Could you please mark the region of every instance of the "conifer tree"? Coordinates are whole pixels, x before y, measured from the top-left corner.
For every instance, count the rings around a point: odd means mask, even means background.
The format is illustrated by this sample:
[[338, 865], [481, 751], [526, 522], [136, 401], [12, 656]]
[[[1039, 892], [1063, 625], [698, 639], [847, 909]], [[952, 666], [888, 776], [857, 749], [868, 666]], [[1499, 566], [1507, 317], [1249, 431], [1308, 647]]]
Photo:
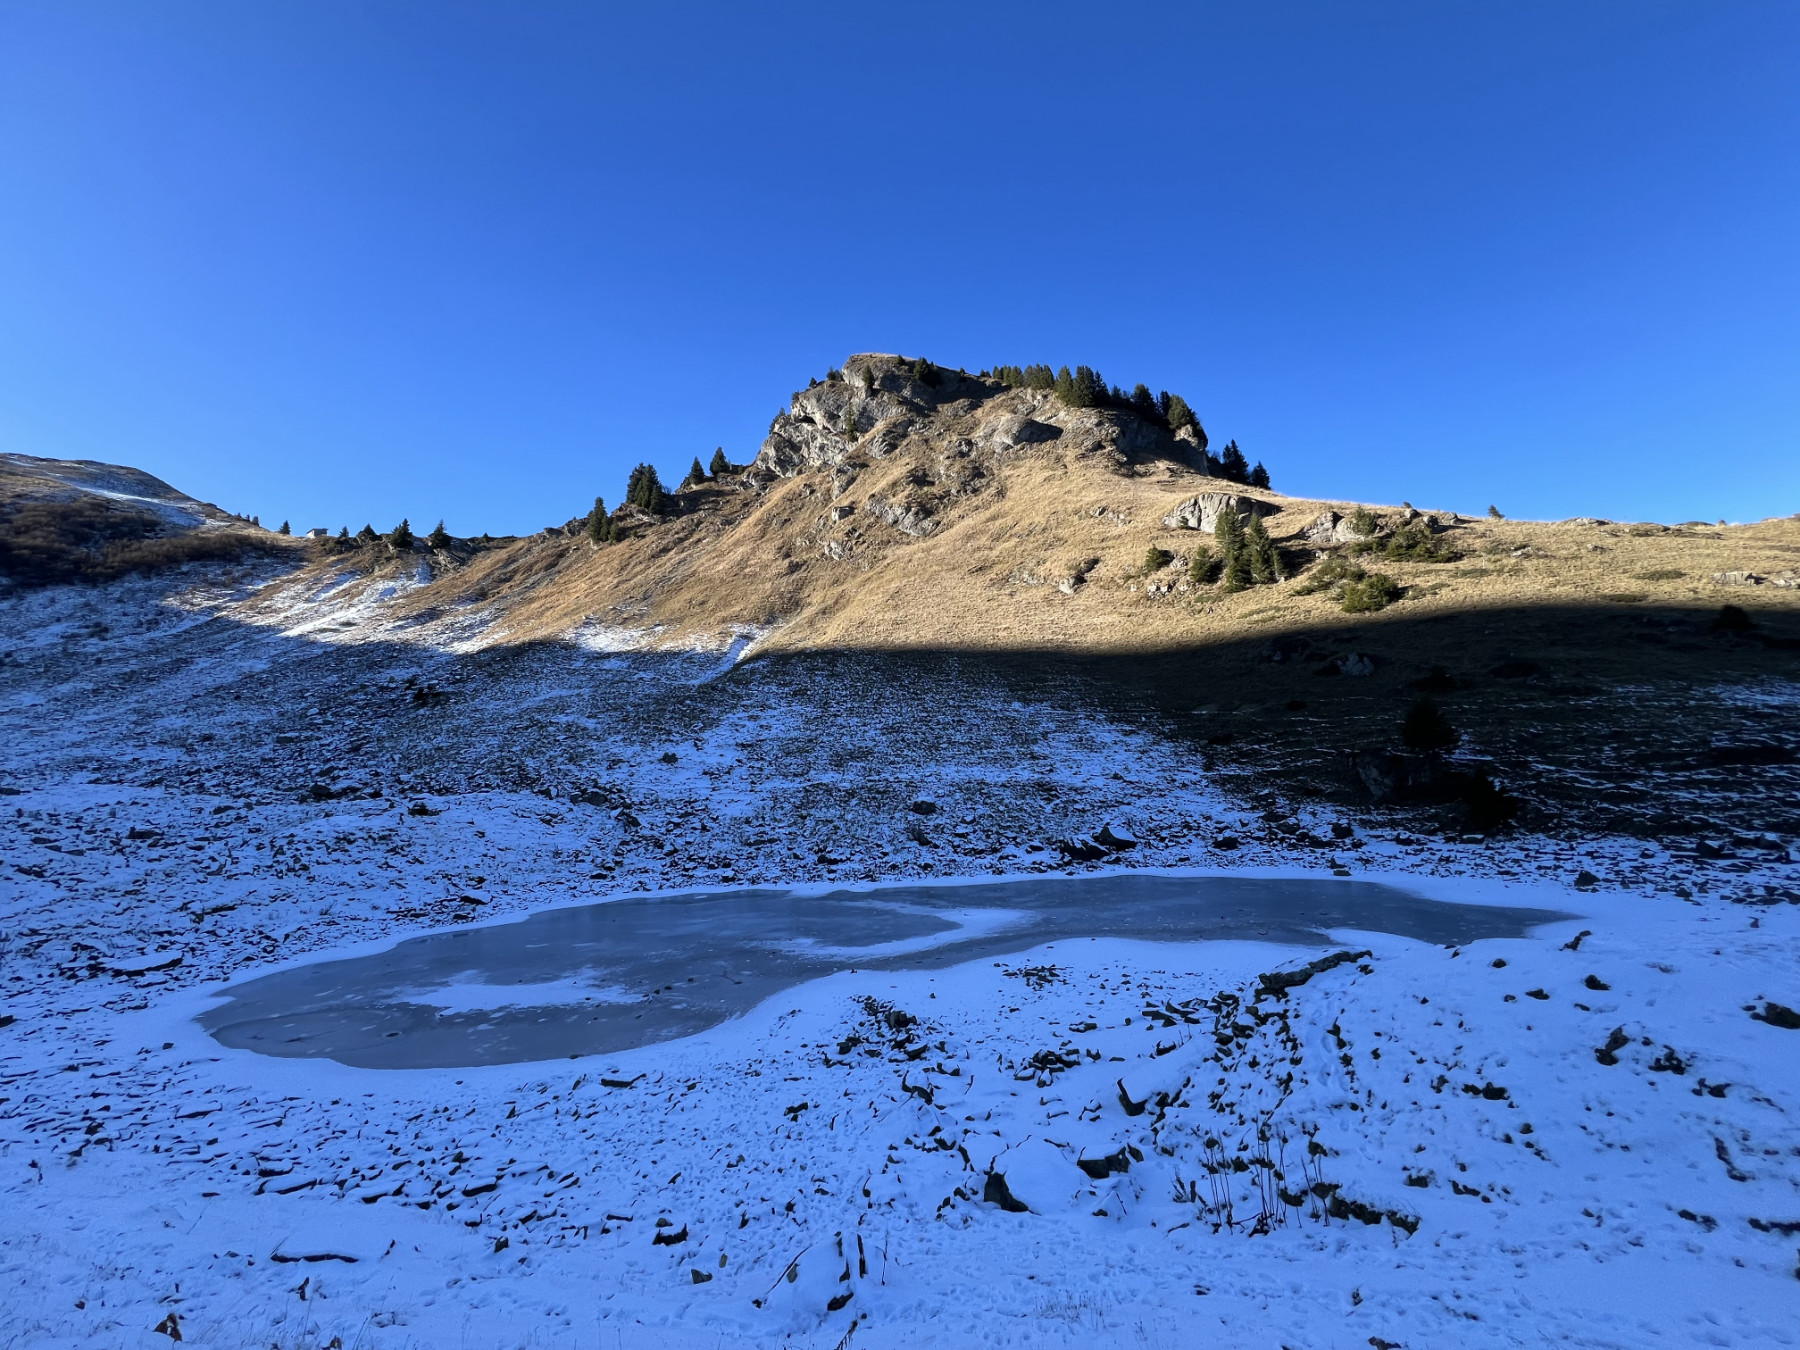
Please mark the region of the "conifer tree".
[[596, 545], [610, 542], [612, 536], [611, 521], [605, 509], [603, 498], [597, 496], [586, 523], [586, 534], [588, 539]]
[[641, 463], [633, 469], [628, 482], [626, 498], [628, 504], [639, 508], [652, 515], [661, 515], [664, 505], [665, 490], [654, 467], [647, 463]]
[[407, 519], [403, 518], [399, 525], [388, 535], [388, 542], [397, 550], [408, 550], [412, 548], [414, 543], [414, 537]]
[[366, 544], [375, 542], [379, 537], [373, 529], [371, 524], [366, 523], [359, 532], [357, 536], [358, 541]]
[[1133, 389], [1130, 399], [1133, 409], [1143, 416], [1154, 417], [1158, 415], [1156, 400], [1147, 386], [1140, 382]]
[[1171, 431], [1178, 431], [1187, 426], [1194, 426], [1198, 434], [1198, 442], [1201, 448], [1205, 449], [1207, 442], [1203, 431], [1200, 431], [1198, 419], [1184, 399], [1178, 394], [1164, 394], [1164, 415]]
[[1215, 526], [1215, 537], [1219, 550], [1222, 566], [1222, 577], [1225, 589], [1232, 591], [1246, 589], [1254, 580], [1242, 522], [1233, 507], [1227, 506], [1219, 513]]
[[1271, 486], [1268, 471], [1260, 461], [1251, 470], [1249, 476], [1249, 485], [1256, 488], [1267, 489]]
[[872, 366], [865, 365], [862, 370], [862, 383], [866, 393], [873, 393], [875, 388], [875, 380]]
[[859, 434], [855, 410], [853, 406], [846, 404], [843, 415], [843, 433], [848, 440], [854, 442]]
[[286, 536], [291, 534], [290, 523], [285, 519], [278, 529], [277, 533], [281, 535]]
[[689, 485], [697, 485], [705, 482], [707, 478], [706, 472], [697, 456], [695, 456], [690, 468], [687, 481]]
[[1243, 531], [1242, 550], [1247, 557], [1251, 581], [1255, 584], [1272, 584], [1283, 579], [1283, 568], [1280, 552], [1268, 534], [1259, 515], [1252, 514]]
[[715, 478], [731, 470], [731, 466], [722, 448], [718, 447], [710, 463], [710, 473]]
[[443, 550], [448, 548], [452, 541], [446, 530], [444, 521], [440, 520], [427, 539], [427, 545], [434, 550]]
[[1234, 439], [1225, 448], [1220, 457], [1221, 475], [1230, 481], [1244, 484], [1248, 479], [1249, 465]]
[[338, 537], [340, 541], [348, 541], [349, 537], [347, 526], [343, 526], [340, 530], [340, 534]]

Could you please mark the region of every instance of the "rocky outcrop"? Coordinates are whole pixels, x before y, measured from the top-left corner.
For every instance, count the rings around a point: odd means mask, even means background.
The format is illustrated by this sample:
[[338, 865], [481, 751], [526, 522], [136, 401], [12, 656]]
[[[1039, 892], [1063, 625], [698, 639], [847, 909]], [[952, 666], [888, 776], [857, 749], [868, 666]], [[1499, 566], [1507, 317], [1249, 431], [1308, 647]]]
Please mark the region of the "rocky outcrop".
[[1323, 548], [1352, 542], [1359, 537], [1351, 527], [1349, 519], [1332, 510], [1325, 510], [1306, 529], [1304, 537], [1308, 545], [1315, 548]]
[[1171, 528], [1198, 530], [1205, 533], [1214, 533], [1221, 513], [1229, 508], [1241, 518], [1264, 517], [1279, 513], [1279, 506], [1246, 495], [1210, 490], [1184, 501], [1163, 519], [1164, 525]]
[[775, 418], [752, 468], [755, 474], [779, 478], [839, 466], [854, 455], [883, 460], [913, 440], [937, 441], [953, 424], [958, 452], [997, 455], [1055, 442], [1072, 455], [1096, 455], [1120, 473], [1157, 459], [1205, 468], [1204, 449], [1192, 427], [1173, 435], [1160, 421], [1120, 408], [1069, 408], [1048, 392], [1006, 388], [994, 380], [933, 367], [920, 379], [920, 365], [893, 355], [862, 354], [849, 357], [842, 370], [794, 394], [789, 407]]
[[979, 442], [985, 448], [1002, 451], [1055, 440], [1065, 435], [1061, 427], [1023, 415], [1003, 416], [984, 430]]
[[894, 527], [903, 533], [917, 537], [927, 536], [937, 528], [937, 522], [932, 516], [928, 507], [921, 503], [901, 503], [891, 502], [879, 496], [871, 496], [865, 505], [868, 514]]
[[990, 396], [994, 390], [987, 382], [952, 371], [935, 370], [932, 384], [919, 379], [912, 365], [893, 355], [863, 354], [850, 357], [841, 371], [794, 394], [788, 409], [775, 418], [753, 467], [780, 477], [839, 465], [858, 447], [877, 459], [891, 453], [918, 421], [946, 403]]

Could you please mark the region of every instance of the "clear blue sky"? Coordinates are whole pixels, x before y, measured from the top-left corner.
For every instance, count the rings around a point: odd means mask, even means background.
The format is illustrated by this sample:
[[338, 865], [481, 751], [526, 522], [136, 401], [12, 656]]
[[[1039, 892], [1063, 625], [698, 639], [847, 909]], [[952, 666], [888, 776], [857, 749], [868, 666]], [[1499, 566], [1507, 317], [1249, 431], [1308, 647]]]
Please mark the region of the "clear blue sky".
[[1078, 361], [1187, 396], [1217, 443], [1232, 437], [1292, 492], [1545, 516], [1736, 520], [1800, 511], [1800, 6], [1792, 2], [1063, 5], [757, 5], [6, 0], [0, 7], [0, 449], [132, 463], [229, 508], [303, 526], [447, 522], [454, 533], [530, 531], [620, 495], [629, 465], [648, 457], [671, 479], [718, 444], [748, 459], [789, 392], [854, 350], [895, 350], [952, 365]]

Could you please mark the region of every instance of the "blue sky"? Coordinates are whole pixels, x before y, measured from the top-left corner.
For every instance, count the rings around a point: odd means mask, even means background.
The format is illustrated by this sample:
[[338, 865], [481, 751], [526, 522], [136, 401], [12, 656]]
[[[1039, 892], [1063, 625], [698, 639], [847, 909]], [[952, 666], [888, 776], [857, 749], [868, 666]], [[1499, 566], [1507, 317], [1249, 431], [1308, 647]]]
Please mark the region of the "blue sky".
[[0, 10], [0, 449], [132, 463], [229, 508], [303, 526], [447, 522], [453, 533], [528, 532], [620, 495], [631, 464], [649, 458], [671, 479], [718, 445], [746, 460], [789, 392], [854, 350], [900, 351], [956, 366], [1078, 362], [1187, 396], [1217, 442], [1233, 437], [1290, 492], [1540, 516], [1739, 520], [1800, 511], [1800, 7], [1788, 2], [849, 6], [516, 4], [9, 0]]

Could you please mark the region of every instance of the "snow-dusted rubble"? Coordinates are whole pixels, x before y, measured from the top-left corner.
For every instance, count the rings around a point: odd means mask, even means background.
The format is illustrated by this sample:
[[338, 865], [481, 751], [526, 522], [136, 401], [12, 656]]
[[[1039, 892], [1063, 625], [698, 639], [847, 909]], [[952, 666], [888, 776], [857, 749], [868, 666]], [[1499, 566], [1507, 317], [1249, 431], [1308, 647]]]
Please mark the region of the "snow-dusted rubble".
[[[1180, 743], [1072, 706], [1024, 704], [1003, 688], [901, 665], [732, 663], [739, 654], [632, 651], [616, 636], [460, 650], [371, 631], [356, 581], [278, 624], [238, 617], [261, 576], [217, 574], [3, 598], [0, 1114], [0, 1345], [416, 1346], [1509, 1345], [1793, 1345], [1800, 1336], [1800, 1028], [1800, 921], [1786, 839], [1715, 858], [1614, 838], [1423, 839], [1322, 808], [1231, 796]], [[1574, 915], [1519, 937], [1445, 949], [1376, 932], [1340, 932], [1327, 947], [1071, 939], [943, 970], [843, 970], [697, 1036], [609, 1056], [473, 1069], [373, 1071], [224, 1050], [192, 1021], [226, 980], [315, 956], [628, 892], [757, 883], [864, 885], [915, 877], [1020, 876], [1123, 866], [1384, 880], [1438, 899], [1540, 907]], [[554, 986], [490, 992], [474, 971], [441, 1004], [456, 1011], [562, 997]], [[1103, 829], [1136, 846], [1072, 864], [1056, 846]], [[1792, 705], [1790, 686], [1728, 694]]]

